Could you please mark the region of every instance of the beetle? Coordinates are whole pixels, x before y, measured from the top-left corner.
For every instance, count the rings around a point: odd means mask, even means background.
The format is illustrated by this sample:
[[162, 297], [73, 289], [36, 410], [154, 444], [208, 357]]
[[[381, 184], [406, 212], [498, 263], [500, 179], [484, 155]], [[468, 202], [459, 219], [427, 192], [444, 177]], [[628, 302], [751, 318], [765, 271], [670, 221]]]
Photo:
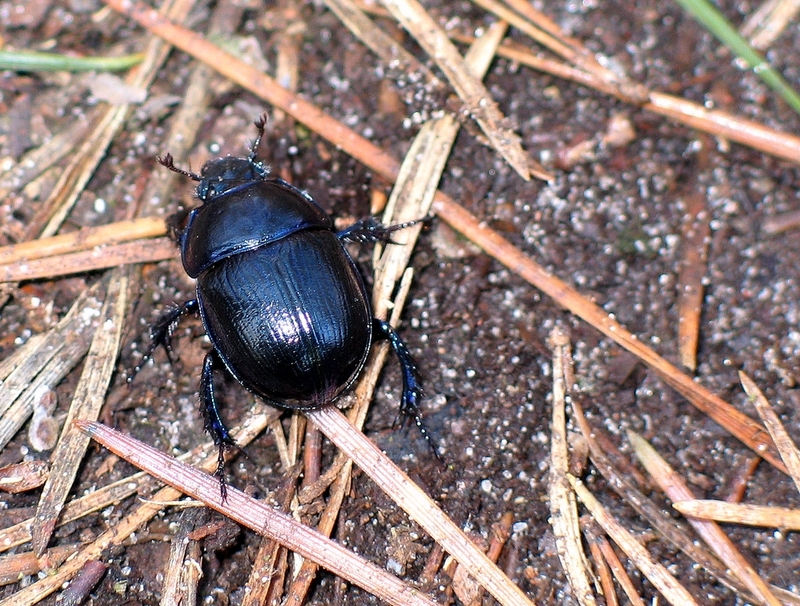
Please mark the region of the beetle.
[[420, 221], [384, 226], [370, 216], [342, 231], [334, 232], [332, 220], [309, 195], [281, 179], [270, 176], [268, 168], [256, 159], [256, 150], [265, 132], [265, 116], [254, 123], [259, 131], [247, 157], [227, 157], [209, 160], [198, 174], [178, 168], [169, 154], [158, 158], [160, 164], [197, 182], [196, 195], [201, 203], [187, 214], [184, 227], [178, 227], [178, 214], [171, 219], [172, 233], [180, 248], [183, 267], [189, 276], [196, 279], [196, 297], [165, 312], [151, 328], [151, 344], [129, 381], [160, 345], [171, 355], [171, 338], [182, 318], [190, 314], [199, 314], [212, 347], [205, 357], [200, 378], [199, 396], [206, 429], [211, 435], [219, 453], [217, 472], [224, 493], [224, 453], [235, 444], [221, 416], [213, 382], [214, 371], [225, 370], [254, 395], [273, 405], [288, 409], [311, 409], [331, 404], [352, 385], [361, 372], [374, 339], [387, 339], [399, 361], [403, 381], [400, 412], [412, 419], [432, 447], [418, 405], [421, 395], [420, 382], [412, 358], [396, 331], [385, 321], [373, 317], [367, 289], [343, 242], [392, 242], [391, 233]]

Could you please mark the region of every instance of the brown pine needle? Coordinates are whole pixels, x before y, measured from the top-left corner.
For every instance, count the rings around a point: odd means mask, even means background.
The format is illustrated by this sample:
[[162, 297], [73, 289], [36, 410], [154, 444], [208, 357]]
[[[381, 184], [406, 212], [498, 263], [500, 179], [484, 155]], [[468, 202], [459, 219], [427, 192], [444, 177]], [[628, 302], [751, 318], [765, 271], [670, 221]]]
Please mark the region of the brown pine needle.
[[800, 455], [798, 449], [769, 403], [753, 380], [740, 370], [739, 377], [742, 385], [750, 400], [754, 405], [768, 430], [796, 486], [800, 491]]
[[692, 371], [696, 369], [696, 355], [700, 332], [700, 322], [704, 292], [703, 281], [707, 271], [707, 254], [710, 232], [710, 215], [705, 208], [705, 200], [702, 194], [691, 192], [685, 199], [686, 210], [683, 228], [683, 251], [677, 283], [679, 319], [678, 324], [678, 344], [681, 363], [684, 367]]
[[[603, 598], [608, 606], [618, 606], [619, 602], [613, 582], [613, 573], [605, 557], [596, 540], [587, 537], [587, 541], [597, 577], [599, 581]], [[637, 606], [644, 606], [644, 604], [632, 602]]]
[[773, 235], [796, 229], [800, 226], [800, 211], [795, 210], [783, 213], [770, 217], [765, 218], [761, 225], [761, 231], [768, 235]]
[[61, 546], [54, 547], [38, 557], [33, 552], [26, 552], [0, 557], [0, 585], [7, 585], [19, 582], [22, 578], [40, 573], [47, 570], [56, 568], [65, 560], [72, 555], [79, 549], [80, 545], [69, 544]]
[[[689, 518], [688, 520], [709, 546], [753, 594], [761, 599], [763, 603], [773, 606], [780, 606], [781, 602], [776, 598], [769, 587], [717, 524], [712, 522]], [[639, 460], [669, 498], [674, 502], [696, 499], [687, 484], [669, 465], [646, 440], [634, 432], [628, 430], [628, 437]]]
[[684, 515], [705, 520], [771, 528], [793, 531], [800, 530], [800, 510], [787, 508], [735, 503], [730, 503], [725, 501], [696, 499], [676, 502], [672, 506]]
[[[177, 257], [179, 252], [172, 238], [162, 237], [161, 238], [141, 239], [116, 244], [95, 246], [90, 249], [27, 261], [23, 260], [0, 266], [0, 282], [13, 282], [56, 277], [114, 267], [125, 264], [148, 262], [155, 262]], [[107, 226], [116, 228], [117, 223]]]
[[[666, 514], [661, 507], [644, 495], [637, 487], [633, 474], [617, 468], [600, 444], [610, 441], [599, 428], [590, 427], [579, 402], [572, 400], [573, 418], [582, 432], [589, 447], [592, 461], [597, 469], [606, 479], [611, 488], [664, 538], [713, 575], [722, 583], [738, 591], [746, 591], [737, 578], [730, 575], [725, 566], [701, 543], [697, 543], [694, 535], [686, 525]], [[646, 480], [643, 476], [638, 482], [639, 485], [647, 484]]]
[[796, 17], [800, 9], [800, 0], [766, 0], [753, 12], [749, 15], [741, 29], [740, 33], [744, 36], [749, 38], [751, 46], [759, 50], [766, 50], [781, 34], [785, 29]]
[[420, 45], [443, 72], [471, 115], [482, 129], [494, 148], [523, 179], [529, 179], [531, 172], [540, 178], [547, 180], [554, 178], [544, 168], [530, 158], [521, 146], [520, 137], [504, 125], [505, 119], [489, 92], [478, 78], [473, 75], [465, 64], [461, 55], [435, 20], [428, 14], [417, 0], [382, 0], [383, 4]]
[[643, 106], [646, 109], [672, 119], [687, 126], [742, 144], [771, 155], [800, 164], [800, 137], [770, 128], [764, 125], [721, 110], [712, 110], [680, 98], [653, 91], [650, 95], [650, 101]]
[[88, 250], [101, 245], [108, 245], [131, 241], [143, 238], [149, 238], [166, 235], [167, 231], [163, 218], [141, 218], [128, 221], [121, 221], [97, 227], [84, 228], [74, 232], [0, 247], [0, 265], [6, 265], [17, 262], [25, 261]]
[[185, 494], [197, 499], [241, 524], [261, 534], [271, 536], [294, 551], [317, 562], [332, 572], [356, 584], [391, 604], [403, 605], [434, 606], [434, 602], [414, 588], [313, 530], [276, 510], [266, 502], [255, 500], [234, 487], [227, 487], [227, 499], [222, 501], [218, 479], [198, 469], [185, 465], [147, 445], [101, 424], [79, 421], [75, 423], [93, 438], [120, 456], [168, 484], [173, 485]]
[[[90, 543], [82, 547], [76, 555], [66, 561], [53, 573], [40, 579], [1, 601], [0, 606], [31, 606], [58, 590], [81, 570], [85, 563], [102, 557], [103, 553], [111, 547], [120, 545], [133, 533], [162, 511], [164, 507], [178, 499], [181, 493], [174, 488], [168, 487], [160, 490], [149, 500], [134, 507], [131, 513], [117, 522]], [[234, 439], [243, 446], [247, 444], [262, 431], [268, 422], [274, 418], [274, 411], [261, 414], [251, 414], [239, 433], [234, 431]], [[195, 463], [211, 472], [217, 468], [217, 457], [207, 455], [217, 450], [212, 444], [205, 445], [192, 453], [204, 452], [206, 456], [195, 456]], [[219, 496], [219, 483], [215, 484]]]
[[[733, 141], [771, 155], [800, 164], [800, 137], [772, 128], [762, 124], [725, 111], [708, 109], [700, 105], [681, 98], [656, 91], [650, 91], [646, 102], [641, 107], [647, 110], [669, 118], [679, 123], [712, 135]], [[603, 93], [627, 100], [625, 96], [621, 95], [616, 87], [590, 73], [563, 62], [538, 56], [531, 51], [516, 45], [502, 45], [497, 54], [543, 72], [581, 84]], [[459, 37], [458, 39], [468, 42], [471, 38]]]
[[592, 587], [590, 569], [582, 546], [577, 503], [566, 476], [570, 468], [566, 429], [565, 397], [572, 383], [571, 354], [568, 334], [556, 327], [550, 334], [549, 344], [553, 354], [553, 406], [551, 430], [551, 459], [549, 483], [550, 519], [556, 543], [556, 549], [563, 569], [576, 599], [581, 605], [593, 605], [597, 604]]
[[[59, 517], [57, 527], [62, 526], [122, 501], [133, 494], [150, 492], [153, 482], [152, 478], [141, 472], [132, 475], [107, 485], [67, 503]], [[232, 430], [238, 444], [245, 446], [273, 419], [277, 418], [280, 414], [279, 410], [258, 406], [266, 411], [250, 411], [246, 431], [242, 432], [236, 428]], [[30, 518], [0, 530], [0, 552], [6, 551], [30, 541], [34, 518]], [[178, 460], [185, 461], [193, 464], [209, 458], [209, 454], [216, 451], [216, 446], [209, 442], [179, 456]]]
[[432, 500], [373, 443], [360, 432], [354, 429], [341, 412], [332, 405], [319, 409], [306, 411], [306, 415], [383, 490], [419, 524], [483, 586], [499, 602], [505, 606], [531, 605], [530, 601], [524, 594], [463, 532]]
[[[638, 593], [630, 577], [618, 557], [612, 546], [602, 533], [598, 525], [588, 516], [582, 516], [581, 521], [581, 527], [593, 552], [593, 557], [605, 567], [609, 569], [619, 584], [632, 606], [645, 606], [644, 602]], [[604, 595], [609, 605], [619, 603], [613, 585], [607, 589], [604, 582]]]
[[647, 100], [649, 92], [646, 87], [614, 72], [601, 64], [594, 55], [579, 41], [566, 35], [553, 21], [522, 0], [506, 0], [506, 4], [512, 5], [517, 12], [508, 9], [496, 0], [474, 0], [472, 1], [500, 18], [505, 20], [543, 46], [567, 60], [580, 71], [589, 75], [591, 79], [608, 88], [609, 92], [620, 99], [639, 105]]
[[633, 535], [613, 518], [585, 486], [581, 481], [568, 474], [567, 477], [581, 502], [585, 505], [597, 522], [631, 560], [635, 565], [670, 603], [676, 606], [683, 606], [696, 605], [697, 603], [691, 595], [669, 572], [664, 566], [657, 562], [653, 561], [646, 549]]

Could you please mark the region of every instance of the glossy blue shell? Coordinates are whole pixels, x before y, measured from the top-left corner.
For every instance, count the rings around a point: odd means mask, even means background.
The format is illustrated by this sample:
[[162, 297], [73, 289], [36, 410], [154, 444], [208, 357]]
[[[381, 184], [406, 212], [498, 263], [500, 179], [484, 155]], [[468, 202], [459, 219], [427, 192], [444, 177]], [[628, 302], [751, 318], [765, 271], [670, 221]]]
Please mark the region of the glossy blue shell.
[[256, 178], [238, 183], [217, 179], [200, 185], [198, 193], [205, 203], [192, 211], [180, 240], [183, 264], [188, 274], [197, 279], [196, 290], [199, 309], [208, 337], [230, 373], [253, 393], [272, 403], [289, 408], [313, 408], [332, 402], [356, 379], [366, 359], [372, 341], [372, 312], [365, 286], [353, 262], [338, 237], [327, 214], [305, 194], [279, 179]]
[[316, 229], [331, 230], [333, 224], [327, 214], [310, 198], [291, 185], [279, 179], [264, 179], [242, 184], [210, 198], [201, 206], [191, 211], [180, 243], [184, 268], [191, 277], [196, 278], [213, 264], [234, 255], [257, 248], [267, 243], [306, 229]]

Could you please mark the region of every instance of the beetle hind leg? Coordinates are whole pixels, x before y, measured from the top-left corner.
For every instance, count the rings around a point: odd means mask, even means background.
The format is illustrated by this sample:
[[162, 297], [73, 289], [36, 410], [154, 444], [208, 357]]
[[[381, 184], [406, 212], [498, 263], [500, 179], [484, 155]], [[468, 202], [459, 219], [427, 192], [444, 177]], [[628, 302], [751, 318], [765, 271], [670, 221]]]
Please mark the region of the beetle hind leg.
[[417, 370], [410, 353], [396, 332], [388, 322], [375, 318], [373, 318], [373, 332], [377, 338], [388, 340], [391, 347], [397, 357], [401, 367], [403, 388], [399, 413], [407, 419], [412, 419], [438, 461], [442, 460], [436, 448], [433, 440], [424, 422], [419, 406], [419, 402], [422, 396], [422, 390]]
[[139, 364], [135, 366], [126, 381], [130, 384], [138, 373], [152, 357], [155, 351], [159, 346], [163, 346], [170, 362], [173, 363], [171, 339], [174, 333], [183, 317], [189, 314], [193, 314], [198, 312], [198, 305], [197, 300], [192, 299], [179, 306], [174, 306], [170, 308], [152, 325], [150, 330], [151, 342], [144, 354]]
[[213, 381], [213, 374], [214, 370], [222, 368], [219, 357], [216, 350], [212, 350], [205, 357], [201, 375], [199, 395], [204, 418], [204, 428], [211, 436], [218, 449], [218, 462], [215, 474], [219, 479], [222, 499], [225, 500], [227, 494], [224, 471], [225, 465], [225, 452], [230, 449], [238, 447], [221, 416], [215, 393]]

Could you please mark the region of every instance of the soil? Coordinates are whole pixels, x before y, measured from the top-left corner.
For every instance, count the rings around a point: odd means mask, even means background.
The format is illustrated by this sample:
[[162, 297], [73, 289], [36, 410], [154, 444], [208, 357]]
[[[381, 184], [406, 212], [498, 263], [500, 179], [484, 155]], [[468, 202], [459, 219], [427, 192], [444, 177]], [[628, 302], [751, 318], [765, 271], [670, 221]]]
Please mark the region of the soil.
[[[737, 371], [742, 368], [759, 384], [794, 438], [800, 437], [800, 328], [800, 230], [770, 236], [761, 228], [764, 220], [800, 207], [799, 166], [692, 130], [582, 87], [497, 58], [484, 82], [520, 135], [526, 149], [556, 175], [553, 182], [524, 181], [468, 127], [461, 130], [439, 187], [559, 277], [578, 287], [663, 356], [677, 362], [677, 279], [683, 252], [682, 228], [687, 196], [701, 194], [711, 227], [696, 376], [699, 381], [748, 414], [756, 416], [738, 384]], [[394, 429], [401, 377], [392, 359], [383, 373], [365, 432], [435, 498], [457, 523], [483, 541], [504, 514], [513, 515], [512, 533], [499, 558], [500, 565], [536, 604], [574, 604], [555, 549], [547, 502], [551, 376], [548, 334], [557, 325], [570, 331], [579, 393], [591, 423], [627, 455], [626, 428], [640, 432], [687, 478], [698, 497], [724, 499], [745, 475], [744, 502], [799, 507], [800, 497], [790, 479], [763, 462], [746, 478], [752, 453], [608, 339], [543, 296], [524, 281], [435, 220], [422, 237], [412, 261], [416, 274], [399, 330], [424, 377], [424, 419], [448, 466], [443, 472], [415, 430]], [[742, 115], [787, 132], [800, 133], [800, 119], [752, 73], [738, 69], [727, 51], [674, 3], [568, 2], [545, 7], [557, 24], [647, 86]], [[159, 351], [129, 389], [124, 374], [139, 362], [149, 325], [168, 304], [192, 298], [193, 286], [175, 259], [145, 267], [103, 418], [114, 426], [163, 450], [184, 451], [206, 439], [195, 397], [200, 365], [208, 346], [200, 322], [186, 321], [175, 335], [173, 365]], [[396, 93], [384, 67], [321, 4], [301, 5], [296, 19], [303, 24], [298, 87], [306, 98], [401, 159], [423, 118], [442, 101]], [[153, 158], [165, 152], [164, 134], [195, 62], [175, 51], [89, 184], [61, 231], [123, 219], [145, 175], [160, 173]], [[92, 0], [16, 2], [0, 1], [6, 46], [112, 56], [145, 48], [145, 32]], [[300, 125], [281, 130], [271, 121], [262, 153], [275, 172], [307, 191], [335, 217], [352, 220], [368, 214], [371, 191], [389, 188], [366, 168]], [[91, 111], [98, 102], [89, 92], [94, 74], [5, 72], [0, 75], [0, 153], [6, 166]], [[334, 536], [380, 566], [398, 566], [406, 579], [419, 579], [434, 543], [362, 474], [357, 472]], [[87, 602], [96, 605], [158, 605], [169, 537], [182, 512], [169, 510], [131, 541], [107, 554], [108, 571]], [[0, 315], [0, 348], [4, 358], [31, 335], [51, 327], [84, 288], [102, 278], [100, 273], [20, 284]], [[254, 135], [253, 120], [270, 107], [219, 78], [211, 85], [212, 102], [190, 160], [195, 169], [215, 155], [243, 155]], [[739, 598], [654, 535], [589, 466], [583, 477], [592, 490], [704, 604], [737, 604]], [[235, 528], [205, 541], [201, 595], [204, 603], [238, 604], [259, 538]], [[798, 533], [725, 526], [738, 546], [769, 582], [798, 592]], [[284, 477], [272, 434], [263, 435], [229, 466], [230, 483], [264, 496], [279, 488]], [[2, 201], [0, 244], [19, 242], [59, 172]], [[450, 29], [469, 35], [495, 20], [470, 2], [428, 3], [430, 12]], [[252, 0], [233, 41], [254, 40], [272, 71], [275, 61], [275, 32], [263, 29], [264, 18], [277, 12]], [[134, 504], [131, 500], [58, 530], [52, 544], [75, 543], [98, 534]], [[800, 84], [800, 28], [795, 21], [773, 46], [768, 57], [790, 82]], [[307, 603], [372, 605], [379, 600], [322, 573]], [[93, 446], [75, 485], [75, 495], [124, 476], [133, 469], [118, 461], [106, 475], [96, 475], [109, 454]], [[219, 381], [226, 419], [237, 422], [250, 406], [250, 397], [232, 380]], [[576, 161], [570, 153], [579, 145], [602, 137], [616, 120], [628, 121], [636, 136], [621, 145], [593, 145]], [[30, 516], [39, 492], [2, 497], [1, 527]], [[49, 452], [33, 452], [23, 430], [0, 455], [3, 465], [27, 458], [47, 460]], [[63, 419], [80, 372], [80, 365], [57, 387], [59, 419]], [[189, 199], [191, 184], [182, 180], [163, 212], [172, 212]], [[723, 3], [722, 9], [735, 24], [753, 9], [748, 3]], [[386, 18], [378, 21], [424, 61], [423, 52]], [[441, 571], [430, 592], [444, 601], [450, 579]], [[204, 32], [209, 9], [197, 7], [189, 26]], [[637, 590], [649, 601], [658, 592], [633, 570]], [[370, 249], [363, 248], [358, 261], [369, 270]], [[509, 36], [523, 45], [530, 42], [512, 27]], [[18, 585], [0, 588], [0, 598], [13, 594]]]

